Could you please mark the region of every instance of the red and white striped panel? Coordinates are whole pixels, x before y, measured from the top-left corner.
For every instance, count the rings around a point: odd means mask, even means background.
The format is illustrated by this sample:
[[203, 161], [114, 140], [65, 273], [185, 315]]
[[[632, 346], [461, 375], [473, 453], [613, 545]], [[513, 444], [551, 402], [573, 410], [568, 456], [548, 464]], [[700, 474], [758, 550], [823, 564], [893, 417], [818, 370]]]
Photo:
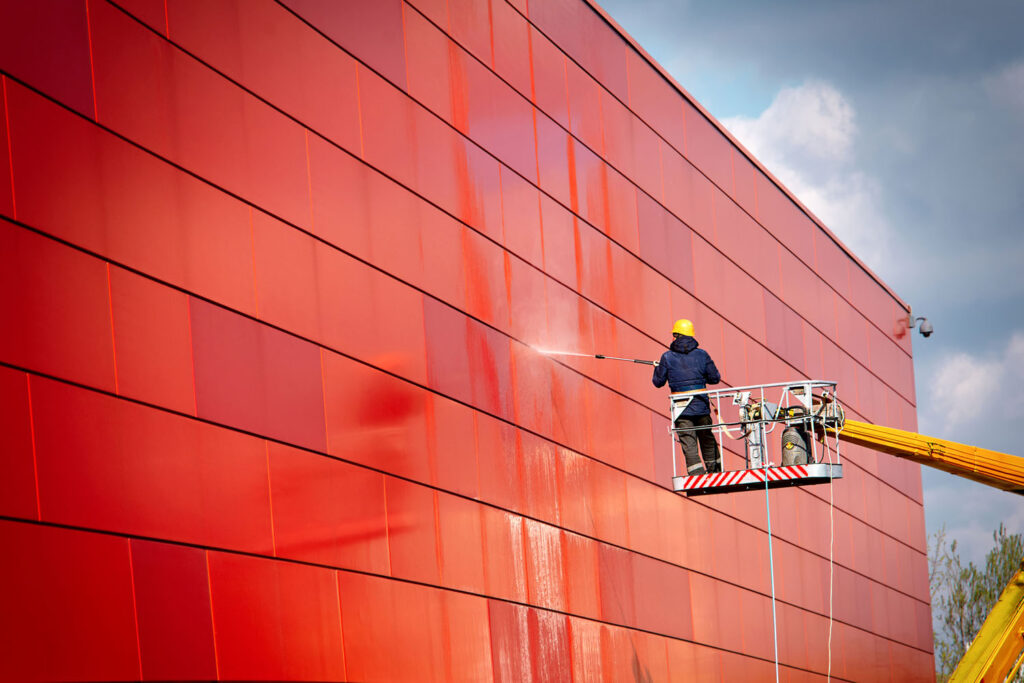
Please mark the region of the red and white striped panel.
[[770, 467], [766, 469], [737, 470], [686, 477], [680, 490], [711, 488], [757, 483], [763, 483], [766, 476], [769, 481], [796, 480], [808, 477], [807, 469], [801, 465]]

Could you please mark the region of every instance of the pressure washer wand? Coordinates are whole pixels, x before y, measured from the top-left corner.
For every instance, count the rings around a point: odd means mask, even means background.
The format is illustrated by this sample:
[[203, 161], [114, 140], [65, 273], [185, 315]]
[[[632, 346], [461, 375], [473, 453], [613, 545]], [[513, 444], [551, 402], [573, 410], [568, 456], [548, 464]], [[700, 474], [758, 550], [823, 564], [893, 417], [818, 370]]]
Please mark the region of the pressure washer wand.
[[597, 354], [593, 358], [602, 359], [617, 360], [652, 366], [658, 366], [659, 362], [658, 361], [639, 359], [614, 357]]

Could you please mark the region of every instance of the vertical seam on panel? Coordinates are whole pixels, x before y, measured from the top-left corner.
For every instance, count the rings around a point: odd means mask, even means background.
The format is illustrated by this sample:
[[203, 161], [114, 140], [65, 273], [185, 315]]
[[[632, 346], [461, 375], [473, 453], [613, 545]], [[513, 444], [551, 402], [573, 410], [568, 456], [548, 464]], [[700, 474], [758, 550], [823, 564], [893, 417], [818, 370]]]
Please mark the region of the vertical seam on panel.
[[488, 543], [487, 522], [484, 511], [486, 505], [477, 505], [477, 515], [480, 525], [480, 538], [482, 551], [481, 555], [483, 576], [483, 595], [490, 596], [493, 590], [490, 580], [490, 564], [488, 561]]
[[569, 604], [569, 593], [568, 593], [570, 582], [566, 549], [566, 530], [556, 525], [559, 535], [559, 551], [561, 555], [561, 568], [562, 590], [564, 602], [560, 608], [566, 617], [570, 613]]
[[776, 248], [776, 261], [780, 286], [780, 293], [782, 292], [783, 274], [782, 256], [782, 252], [780, 251], [782, 247], [781, 243], [777, 243]]
[[530, 89], [531, 109], [535, 149], [536, 187], [540, 189], [541, 179], [539, 164], [539, 140], [537, 120], [536, 91], [535, 80], [532, 38], [533, 30], [532, 26], [528, 24], [527, 29], [528, 51], [528, 59], [530, 74]]
[[[512, 289], [511, 256], [506, 249], [503, 253], [503, 260], [504, 278], [506, 290], [506, 300], [509, 319], [509, 327], [512, 328], [512, 316], [513, 312]], [[514, 404], [511, 410], [515, 411]]]
[[402, 40], [403, 54], [403, 62], [405, 81], [405, 87], [404, 91], [407, 96], [410, 96], [411, 80], [409, 76], [409, 52], [407, 47], [406, 12], [406, 4], [404, 1], [400, 3], [400, 11], [403, 41]]
[[659, 154], [659, 171], [661, 195], [661, 203], [663, 207], [667, 201], [667, 198], [665, 186], [664, 165], [663, 159], [664, 155], [663, 150], [665, 143], [659, 140], [658, 150]]
[[168, 4], [167, 0], [164, 0], [163, 4], [164, 4], [165, 31], [165, 37], [170, 41], [169, 34], [169, 17]]
[[574, 662], [572, 642], [572, 619], [567, 608], [565, 616], [566, 622], [566, 631], [568, 647], [569, 668], [570, 680], [574, 677], [575, 666]]
[[[546, 274], [546, 245], [543, 214], [542, 194], [538, 191], [538, 201], [539, 223], [541, 231], [541, 262], [540, 267]], [[548, 279], [545, 279], [543, 289], [545, 318], [544, 335], [543, 342], [545, 346], [550, 343], [551, 333], [548, 291]]]
[[250, 234], [251, 264], [253, 283], [254, 301], [256, 312], [256, 318], [260, 320], [256, 260], [254, 226], [254, 210], [252, 206], [248, 206]]
[[11, 127], [9, 117], [9, 109], [7, 91], [7, 76], [0, 76], [0, 84], [2, 84], [2, 89], [4, 108], [5, 128], [8, 151], [9, 170], [10, 176], [12, 210], [13, 218], [17, 220], [16, 202], [14, 180], [13, 149], [11, 139]]
[[734, 199], [738, 192], [736, 181], [736, 171], [735, 164], [736, 150], [733, 148], [730, 149], [730, 164], [732, 188], [732, 192]]
[[272, 496], [272, 489], [269, 454], [269, 440], [264, 439], [265, 447], [268, 489], [268, 498], [270, 517], [270, 525], [273, 557], [277, 557], [276, 546], [276, 540]]
[[491, 681], [501, 680], [496, 673], [496, 671], [500, 672], [500, 655], [497, 651], [493, 638], [492, 627], [492, 607], [494, 600], [489, 597], [485, 597], [486, 620], [487, 630], [486, 628], [487, 642], [490, 653], [490, 665]]
[[824, 336], [819, 333], [818, 336], [818, 350], [820, 362], [822, 369], [824, 368]]
[[89, 59], [92, 95], [93, 99], [94, 121], [98, 121], [98, 104], [96, 94], [96, 84], [94, 63], [93, 50], [93, 43], [91, 33], [91, 20], [89, 8], [89, 0], [85, 0], [85, 6], [87, 26], [87, 35], [89, 54]]
[[[764, 327], [765, 339], [766, 344], [768, 343], [769, 333], [769, 322], [768, 324], [769, 316], [767, 306], [768, 302], [766, 297], [771, 296], [780, 302], [781, 305], [785, 305], [778, 298], [773, 295], [762, 284], [762, 309], [765, 313]], [[783, 341], [785, 341], [785, 332], [783, 329]]]
[[388, 569], [388, 576], [393, 576], [390, 535], [390, 529], [387, 496], [387, 475], [381, 474], [382, 489], [383, 493], [385, 537], [387, 553]]
[[[717, 203], [715, 200], [716, 195], [712, 193], [711, 201], [712, 217], [712, 234], [715, 244], [719, 243], [719, 238], [717, 232]], [[715, 249], [715, 246], [709, 242], [709, 246]], [[724, 256], [721, 251], [718, 253]]]
[[191, 296], [186, 295], [186, 308], [189, 339], [190, 360], [192, 367], [192, 384], [194, 408], [194, 415], [198, 418], [198, 397], [196, 383], [195, 360], [194, 340], [193, 335], [191, 309], [191, 301], [193, 300]]
[[325, 443], [324, 450], [328, 455], [331, 451], [329, 441], [328, 419], [326, 401], [326, 390], [325, 359], [325, 349], [319, 346], [320, 360], [321, 388], [324, 421], [325, 437]]
[[451, 612], [447, 599], [441, 597], [440, 602], [441, 621], [442, 657], [444, 664], [445, 674], [448, 681], [457, 680], [453, 674], [454, 665], [451, 644], [451, 635], [450, 631], [451, 617]]
[[434, 525], [435, 523], [435, 553], [438, 570], [439, 582], [441, 586], [445, 586], [444, 569], [443, 552], [441, 532], [439, 505], [439, 494], [437, 490], [433, 490], [432, 494]]
[[528, 605], [533, 604], [530, 575], [531, 575], [529, 557], [530, 557], [529, 544], [527, 538], [527, 519], [521, 515], [515, 515], [519, 518], [520, 526], [520, 540], [523, 550], [523, 566], [526, 594], [526, 598], [525, 603]]
[[[583, 292], [584, 265], [585, 261], [582, 242], [581, 231], [579, 227], [579, 220], [574, 214], [573, 219], [573, 243], [575, 266], [575, 283], [577, 292]], [[573, 164], [574, 169], [576, 164]]]
[[538, 194], [540, 194], [539, 187], [540, 189], [541, 179], [539, 159], [539, 138], [537, 122], [537, 107], [533, 104], [531, 107], [533, 129], [535, 148], [535, 159], [536, 175], [537, 179], [536, 186], [538, 189]]
[[437, 395], [429, 392], [425, 399], [424, 416], [426, 423], [425, 433], [427, 450], [429, 479], [432, 486], [439, 487], [440, 483], [438, 459], [438, 434], [437, 415], [434, 398]]
[[[630, 63], [629, 57], [630, 47], [624, 40], [623, 46], [624, 52], [624, 62], [626, 69], [627, 91], [627, 98], [626, 103], [627, 109], [634, 113], [634, 114], [639, 120], [640, 115], [635, 113], [634, 103], [632, 102], [631, 89], [631, 82], [629, 65]], [[656, 131], [656, 135], [660, 136]]]
[[631, 535], [628, 512], [628, 503], [629, 499], [628, 486], [628, 478], [624, 475], [622, 478], [622, 483], [624, 498], [627, 508], [625, 511], [625, 538], [626, 542], [624, 545], [625, 548], [632, 548], [632, 544]]
[[[479, 432], [477, 412], [475, 410], [472, 415], [473, 419], [473, 432], [474, 454], [476, 465], [476, 488], [477, 496], [482, 496], [481, 485], [481, 477], [479, 457]], [[514, 409], [514, 402], [513, 404], [513, 411]]]
[[137, 599], [136, 595], [134, 571], [131, 539], [127, 539], [128, 543], [128, 553], [130, 577], [130, 582], [136, 640], [137, 642], [137, 652], [140, 681], [144, 679], [143, 673], [141, 647], [141, 640], [139, 624]]
[[754, 197], [754, 219], [761, 224], [761, 220], [759, 208], [759, 197], [757, 177], [757, 172], [755, 168], [752, 172], [752, 178]]
[[356, 88], [357, 110], [357, 114], [359, 129], [360, 159], [365, 162], [365, 149], [363, 123], [363, 110], [361, 100], [361, 93], [360, 68], [357, 62], [355, 68]]
[[335, 576], [334, 580], [338, 605], [338, 616], [341, 641], [342, 669], [342, 673], [343, 679], [348, 680], [347, 667], [347, 659], [345, 651], [345, 642], [341, 600], [340, 593], [340, 570], [334, 570]]
[[565, 94], [567, 121], [566, 134], [572, 138], [572, 109], [569, 95], [568, 80], [568, 59], [563, 53], [562, 57], [563, 63], [563, 79]]
[[210, 606], [211, 626], [211, 630], [213, 637], [213, 644], [216, 678], [220, 681], [220, 672], [215, 620], [213, 604], [212, 587], [212, 579], [210, 567], [210, 551], [205, 549], [205, 555], [207, 575], [208, 593]]
[[[501, 214], [502, 238], [503, 246], [503, 250], [506, 254], [508, 253], [507, 244], [507, 239], [505, 223], [505, 218], [502, 175], [503, 164], [498, 164], [498, 171], [499, 197], [499, 206]], [[510, 311], [511, 309], [511, 302], [510, 304]]]
[[37, 458], [37, 448], [35, 435], [34, 414], [32, 403], [31, 384], [31, 376], [26, 372], [26, 381], [28, 400], [31, 449], [32, 451], [34, 480], [36, 497], [37, 519], [41, 522], [41, 506], [39, 480]]
[[[833, 299], [833, 318], [835, 326], [833, 330], [834, 334], [833, 339], [840, 339], [839, 330], [839, 326], [838, 295], [834, 292]], [[851, 354], [847, 353], [853, 361], [855, 360]], [[780, 260], [780, 271], [781, 269], [781, 258]]]
[[689, 160], [688, 143], [687, 123], [686, 110], [686, 100], [682, 99], [680, 103], [680, 111], [682, 124], [683, 140], [683, 153]]
[[[490, 41], [491, 70], [497, 75], [497, 70], [495, 54], [494, 22], [493, 19], [493, 6], [491, 2], [488, 2], [487, 5]], [[496, 0], [500, 2], [504, 0]]]
[[308, 201], [310, 220], [310, 230], [315, 233], [315, 229], [313, 213], [312, 184], [309, 140], [309, 130], [304, 127], [306, 160]]
[[114, 376], [114, 391], [116, 395], [120, 395], [119, 389], [118, 370], [114, 322], [114, 318], [112, 302], [112, 292], [110, 263], [106, 261], [106, 274], [108, 294], [108, 310], [110, 321], [110, 326]]
[[530, 72], [530, 88], [531, 100], [534, 105], [536, 104], [535, 68], [533, 56], [533, 43], [532, 39], [533, 33], [533, 26], [527, 23], [528, 60]]
[[[639, 245], [641, 242], [641, 238], [639, 212], [639, 206], [640, 200], [639, 196], [640, 190], [634, 184], [634, 206], [637, 228], [637, 235], [638, 253], [639, 251]], [[691, 231], [691, 243], [692, 241], [692, 229]], [[692, 252], [692, 242], [691, 244], [691, 254]], [[692, 269], [692, 262], [691, 267]]]
[[575, 146], [576, 140], [570, 135], [565, 136], [567, 144], [566, 150], [568, 166], [568, 172], [570, 211], [575, 226], [580, 210], [579, 191], [575, 153]]

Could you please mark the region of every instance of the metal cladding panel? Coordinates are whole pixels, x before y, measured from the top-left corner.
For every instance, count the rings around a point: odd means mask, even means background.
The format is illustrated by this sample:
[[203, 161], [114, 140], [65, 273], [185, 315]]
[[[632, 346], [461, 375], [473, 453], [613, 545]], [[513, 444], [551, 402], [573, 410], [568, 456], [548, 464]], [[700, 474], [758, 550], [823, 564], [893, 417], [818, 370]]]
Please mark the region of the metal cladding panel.
[[[648, 358], [662, 353], [671, 321], [686, 316], [732, 386], [814, 375], [837, 380], [849, 414], [913, 430], [916, 423], [911, 344], [893, 333], [902, 306], [591, 5], [581, 0], [233, 1], [86, 0], [70, 3], [0, 1], [0, 509], [0, 603], [0, 680], [220, 678], [394, 680], [760, 680], [774, 674], [764, 495], [757, 491], [689, 499], [671, 493], [672, 462], [662, 398], [642, 368], [537, 353], [535, 347]], [[832, 675], [847, 680], [931, 680], [933, 660], [919, 467], [851, 446], [836, 488]], [[827, 672], [829, 499], [823, 488], [772, 491], [781, 670], [787, 680], [821, 680]]]

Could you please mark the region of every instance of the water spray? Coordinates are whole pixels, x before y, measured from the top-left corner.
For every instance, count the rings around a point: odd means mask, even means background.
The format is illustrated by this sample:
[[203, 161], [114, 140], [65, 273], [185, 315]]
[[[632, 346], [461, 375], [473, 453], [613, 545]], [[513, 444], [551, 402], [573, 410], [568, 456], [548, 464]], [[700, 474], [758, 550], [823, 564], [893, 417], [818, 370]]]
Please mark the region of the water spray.
[[587, 354], [575, 352], [547, 350], [538, 348], [537, 351], [544, 355], [558, 355], [600, 359], [615, 360], [645, 365], [654, 366], [658, 366], [658, 361], [630, 358], [616, 357], [599, 354]]

